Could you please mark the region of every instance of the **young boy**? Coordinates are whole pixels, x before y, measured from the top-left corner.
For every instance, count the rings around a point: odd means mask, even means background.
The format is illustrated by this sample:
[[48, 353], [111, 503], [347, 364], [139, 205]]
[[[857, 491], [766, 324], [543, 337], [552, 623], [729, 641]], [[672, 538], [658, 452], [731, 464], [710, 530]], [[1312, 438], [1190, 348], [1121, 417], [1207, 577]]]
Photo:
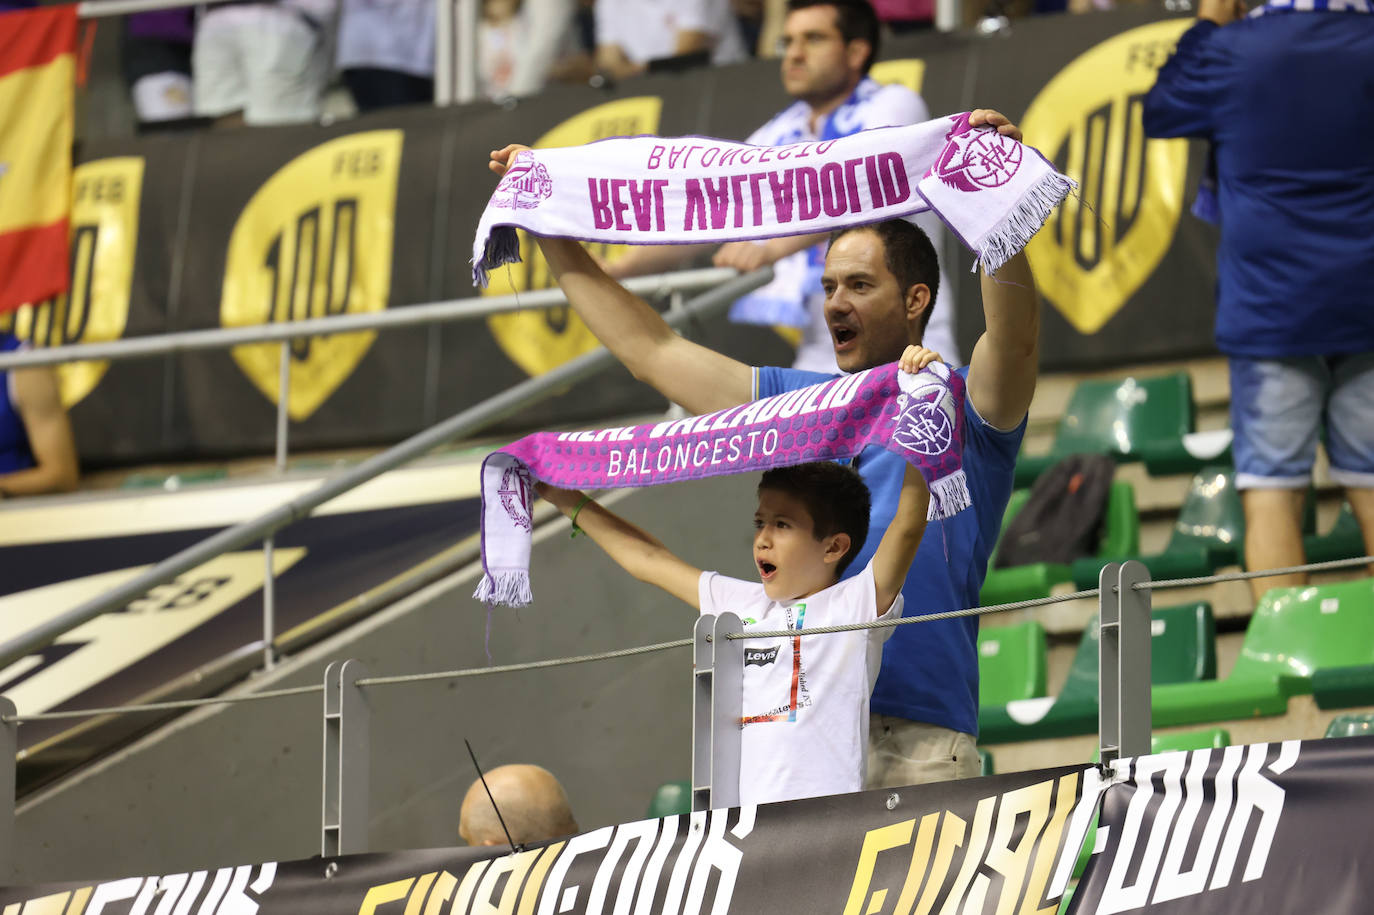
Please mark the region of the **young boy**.
[[[659, 587], [705, 613], [735, 612], [742, 620], [745, 632], [818, 627], [902, 616], [902, 586], [926, 526], [930, 491], [918, 470], [907, 466], [897, 512], [867, 568], [844, 582], [839, 579], [868, 534], [869, 494], [858, 474], [847, 466], [826, 462], [777, 468], [764, 473], [758, 489], [753, 556], [762, 583], [747, 582], [700, 570], [677, 557], [653, 537], [579, 493], [537, 484], [538, 492], [556, 506], [630, 574]], [[741, 804], [763, 803], [862, 790], [865, 776], [869, 701], [890, 627], [815, 636], [745, 642], [740, 789]], [[901, 369], [914, 373], [940, 357], [914, 345], [902, 356]]]

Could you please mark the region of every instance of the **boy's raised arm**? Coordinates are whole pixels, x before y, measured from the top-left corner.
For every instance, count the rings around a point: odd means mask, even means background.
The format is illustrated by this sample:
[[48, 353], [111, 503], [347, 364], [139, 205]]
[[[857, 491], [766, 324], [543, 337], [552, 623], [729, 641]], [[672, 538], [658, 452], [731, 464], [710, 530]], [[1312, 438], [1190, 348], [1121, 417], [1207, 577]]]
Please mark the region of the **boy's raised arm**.
[[907, 464], [895, 517], [883, 536], [872, 560], [878, 616], [886, 613], [901, 590], [926, 528], [930, 494], [924, 479], [915, 467]]
[[[575, 311], [599, 340], [640, 380], [649, 384], [667, 398], [694, 413], [703, 414], [747, 402], [752, 398], [752, 375], [750, 366], [689, 341], [675, 333], [654, 308], [605, 273], [577, 241], [553, 238], [536, 238], [553, 274]], [[512, 145], [491, 153], [490, 169], [502, 175], [510, 159], [525, 146]]]
[[575, 514], [575, 524], [599, 546], [619, 565], [635, 578], [657, 586], [695, 608], [700, 610], [699, 583], [702, 571], [680, 559], [653, 536], [604, 508], [581, 492], [561, 489], [537, 482], [536, 490], [569, 518]]

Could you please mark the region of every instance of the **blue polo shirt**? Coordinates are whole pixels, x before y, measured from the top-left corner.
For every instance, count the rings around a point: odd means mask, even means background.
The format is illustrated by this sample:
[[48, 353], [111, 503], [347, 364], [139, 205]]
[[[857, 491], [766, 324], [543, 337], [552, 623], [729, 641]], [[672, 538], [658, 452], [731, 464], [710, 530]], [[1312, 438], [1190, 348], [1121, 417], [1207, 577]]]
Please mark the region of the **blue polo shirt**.
[[1374, 13], [1269, 11], [1265, 14], [1223, 26], [1201, 20], [1180, 37], [1176, 52], [1162, 68], [1143, 105], [1143, 125], [1148, 136], [1209, 138], [1215, 151], [1220, 215], [1216, 332], [1217, 348], [1230, 355], [1259, 358], [1374, 351], [1374, 309], [1369, 282], [1374, 272]]
[[[1014, 431], [999, 431], [986, 423], [967, 399], [963, 463], [973, 507], [945, 520], [929, 524], [903, 587], [904, 617], [975, 607], [1012, 489], [1014, 464], [1025, 430], [1025, 419]], [[958, 619], [899, 626], [885, 645], [881, 669], [870, 705], [871, 711], [977, 735], [978, 699], [977, 616]], [[869, 534], [864, 547], [847, 569], [846, 578], [866, 568], [896, 511], [906, 465], [901, 457], [884, 449], [869, 446], [853, 462], [870, 491], [872, 505]], [[756, 370], [755, 396], [766, 397], [814, 384], [836, 376], [766, 366]], [[968, 368], [957, 370], [967, 379]]]

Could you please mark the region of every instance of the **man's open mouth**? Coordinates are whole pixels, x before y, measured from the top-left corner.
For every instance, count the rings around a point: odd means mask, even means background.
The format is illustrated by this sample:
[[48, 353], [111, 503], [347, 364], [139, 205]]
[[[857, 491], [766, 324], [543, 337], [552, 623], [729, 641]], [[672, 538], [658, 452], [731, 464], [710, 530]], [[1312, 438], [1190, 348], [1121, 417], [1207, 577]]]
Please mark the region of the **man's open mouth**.
[[832, 325], [832, 336], [836, 347], [843, 346], [852, 340], [857, 336], [856, 332], [850, 327], [843, 325]]

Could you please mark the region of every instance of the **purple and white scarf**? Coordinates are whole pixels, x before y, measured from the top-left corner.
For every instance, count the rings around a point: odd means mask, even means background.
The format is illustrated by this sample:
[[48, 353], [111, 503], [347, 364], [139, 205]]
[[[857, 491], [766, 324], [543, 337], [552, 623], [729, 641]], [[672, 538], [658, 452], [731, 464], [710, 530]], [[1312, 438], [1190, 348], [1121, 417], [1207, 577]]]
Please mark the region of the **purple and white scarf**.
[[969, 127], [967, 112], [910, 126], [877, 128], [837, 139], [767, 147], [696, 137], [674, 139], [643, 136], [604, 140], [584, 146], [520, 152], [497, 186], [480, 220], [473, 248], [474, 283], [485, 287], [489, 270], [520, 260], [516, 227], [536, 235], [607, 243], [650, 244], [717, 243], [823, 232], [933, 210], [977, 257], [977, 265], [990, 274], [1021, 250], [1074, 185], [1033, 149], [987, 128]]
[[592, 489], [636, 487], [763, 470], [813, 461], [851, 458], [872, 444], [899, 454], [922, 472], [931, 492], [929, 518], [947, 518], [972, 505], [962, 463], [965, 379], [939, 362], [914, 375], [903, 372], [893, 363], [701, 416], [637, 426], [580, 432], [534, 433], [487, 456], [481, 469], [483, 577], [473, 597], [493, 605], [524, 606], [532, 601], [528, 571], [532, 540], [533, 479], [564, 488]]

